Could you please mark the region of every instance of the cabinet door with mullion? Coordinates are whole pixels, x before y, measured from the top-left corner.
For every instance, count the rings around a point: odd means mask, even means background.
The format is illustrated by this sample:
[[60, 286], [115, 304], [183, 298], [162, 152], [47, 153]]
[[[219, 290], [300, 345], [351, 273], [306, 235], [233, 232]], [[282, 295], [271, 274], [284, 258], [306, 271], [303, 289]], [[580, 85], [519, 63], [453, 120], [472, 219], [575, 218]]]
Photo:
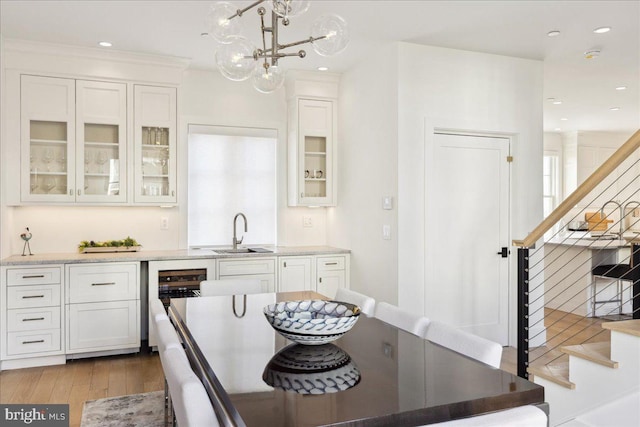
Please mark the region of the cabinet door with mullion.
[[164, 203], [173, 204], [177, 202], [177, 193], [176, 189], [177, 181], [176, 141], [177, 125], [177, 88], [134, 85], [134, 107], [135, 111], [134, 136], [134, 165], [135, 181], [134, 199], [135, 203], [147, 203], [151, 204]]
[[126, 144], [127, 113], [126, 108], [126, 84], [88, 81], [76, 81], [76, 184], [76, 201], [81, 202], [116, 203], [126, 202], [126, 175], [127, 171]]
[[21, 80], [21, 180], [21, 201], [26, 202], [75, 202], [75, 175], [74, 171], [75, 147], [75, 80], [69, 79], [22, 75]]

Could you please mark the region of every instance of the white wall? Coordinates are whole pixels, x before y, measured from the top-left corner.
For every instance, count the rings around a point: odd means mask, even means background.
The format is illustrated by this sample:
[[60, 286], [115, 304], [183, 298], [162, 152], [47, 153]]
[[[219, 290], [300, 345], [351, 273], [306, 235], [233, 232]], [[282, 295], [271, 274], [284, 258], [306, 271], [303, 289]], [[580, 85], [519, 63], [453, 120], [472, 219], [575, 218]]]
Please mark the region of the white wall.
[[[329, 214], [329, 243], [344, 242], [354, 250], [352, 287], [415, 312], [424, 314], [425, 298], [437, 297], [439, 283], [434, 283], [428, 272], [430, 255], [439, 248], [437, 243], [425, 240], [428, 200], [425, 196], [425, 162], [431, 149], [433, 128], [443, 128], [505, 133], [513, 137], [512, 153], [515, 159], [512, 165], [512, 238], [523, 238], [542, 218], [541, 177], [542, 139], [542, 62], [403, 43], [382, 48], [380, 55], [344, 74], [341, 81], [340, 106], [340, 156], [339, 207]], [[386, 192], [395, 197], [394, 211], [381, 211], [381, 198]], [[386, 221], [392, 221], [392, 241], [381, 240], [381, 226]], [[515, 256], [513, 256], [512, 287], [515, 291]], [[440, 224], [443, 228], [455, 224]], [[387, 58], [380, 64], [379, 57]]]
[[[398, 211], [397, 182], [398, 169], [397, 154], [397, 53], [394, 45], [388, 45], [379, 48], [375, 56], [342, 75], [340, 87], [338, 115], [338, 206], [329, 210], [327, 220], [330, 245], [351, 248], [351, 289], [370, 295], [377, 300], [397, 303], [397, 215]], [[382, 210], [382, 196], [390, 196], [394, 198], [393, 210]], [[385, 223], [391, 226], [391, 240], [382, 240], [382, 227]]]

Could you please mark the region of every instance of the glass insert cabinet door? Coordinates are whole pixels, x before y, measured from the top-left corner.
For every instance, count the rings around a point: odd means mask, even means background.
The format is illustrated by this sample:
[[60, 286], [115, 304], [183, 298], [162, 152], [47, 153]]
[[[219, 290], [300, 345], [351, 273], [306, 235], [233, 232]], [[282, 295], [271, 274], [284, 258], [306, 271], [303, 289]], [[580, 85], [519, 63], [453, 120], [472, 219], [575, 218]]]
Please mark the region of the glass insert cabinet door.
[[67, 127], [67, 122], [58, 122], [38, 120], [30, 120], [29, 125], [29, 140], [28, 144], [29, 156], [29, 195], [34, 197], [66, 199], [73, 196], [73, 190], [69, 187], [68, 176], [69, 167], [73, 166], [69, 164], [69, 149]]
[[135, 117], [135, 203], [153, 203], [172, 204], [177, 202], [176, 183], [176, 88], [136, 85], [134, 91]]

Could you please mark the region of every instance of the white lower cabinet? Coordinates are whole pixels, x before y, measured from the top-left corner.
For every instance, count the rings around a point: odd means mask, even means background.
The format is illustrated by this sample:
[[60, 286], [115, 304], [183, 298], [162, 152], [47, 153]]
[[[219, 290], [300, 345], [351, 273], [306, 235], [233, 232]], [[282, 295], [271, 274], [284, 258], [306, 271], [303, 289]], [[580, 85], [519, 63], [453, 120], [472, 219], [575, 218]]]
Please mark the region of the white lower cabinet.
[[340, 255], [338, 256], [318, 256], [316, 259], [316, 270], [317, 274], [316, 287], [316, 291], [321, 294], [333, 298], [338, 288], [349, 288], [348, 278], [349, 264], [349, 255]]
[[[63, 299], [62, 276], [62, 265], [30, 267], [26, 266], [2, 267], [0, 299], [0, 312], [2, 316], [0, 323], [0, 355], [3, 369], [10, 363], [19, 359], [35, 360], [52, 356], [60, 356], [64, 354], [61, 313], [61, 308]], [[14, 365], [14, 367], [26, 367], [39, 362], [27, 362], [22, 365]]]
[[263, 289], [267, 292], [275, 292], [276, 284], [276, 258], [272, 257], [259, 257], [261, 258], [244, 259], [240, 258], [234, 259], [219, 259], [217, 269], [219, 279], [240, 278], [253, 278], [262, 280]]
[[131, 263], [108, 263], [74, 264], [66, 265], [66, 353], [71, 354], [110, 351], [137, 350], [140, 346], [140, 271], [139, 262]]
[[278, 274], [279, 292], [285, 292], [305, 290], [310, 290], [314, 289], [312, 265], [313, 257], [293, 256], [288, 257], [279, 257], [279, 267]]
[[287, 256], [279, 257], [279, 273], [278, 280], [279, 286], [278, 291], [282, 292], [312, 290], [333, 299], [338, 288], [349, 288], [349, 278], [350, 258], [350, 254], [340, 254], [338, 255], [296, 256]]

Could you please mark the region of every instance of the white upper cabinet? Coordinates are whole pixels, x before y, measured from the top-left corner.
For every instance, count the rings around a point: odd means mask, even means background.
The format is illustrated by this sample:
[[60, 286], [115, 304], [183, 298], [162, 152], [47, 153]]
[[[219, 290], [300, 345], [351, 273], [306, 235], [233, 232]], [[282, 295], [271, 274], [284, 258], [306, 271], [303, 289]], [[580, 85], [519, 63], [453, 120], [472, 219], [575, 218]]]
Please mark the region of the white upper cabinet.
[[127, 122], [126, 99], [126, 84], [88, 81], [76, 81], [76, 186], [76, 200], [90, 202], [126, 202], [126, 175], [127, 169], [126, 152], [126, 132]]
[[176, 159], [176, 139], [177, 125], [176, 88], [135, 85], [134, 90], [134, 142], [134, 159], [135, 182], [134, 199], [135, 203], [149, 203], [153, 204], [164, 203], [172, 204], [177, 202], [176, 179], [177, 164]]
[[336, 206], [336, 201], [336, 124], [336, 107], [333, 100], [296, 98], [290, 102], [289, 123], [289, 206]]
[[21, 200], [25, 202], [60, 202], [119, 203], [126, 202], [126, 132], [127, 122], [126, 99], [126, 84], [112, 83], [23, 75], [21, 79]]

